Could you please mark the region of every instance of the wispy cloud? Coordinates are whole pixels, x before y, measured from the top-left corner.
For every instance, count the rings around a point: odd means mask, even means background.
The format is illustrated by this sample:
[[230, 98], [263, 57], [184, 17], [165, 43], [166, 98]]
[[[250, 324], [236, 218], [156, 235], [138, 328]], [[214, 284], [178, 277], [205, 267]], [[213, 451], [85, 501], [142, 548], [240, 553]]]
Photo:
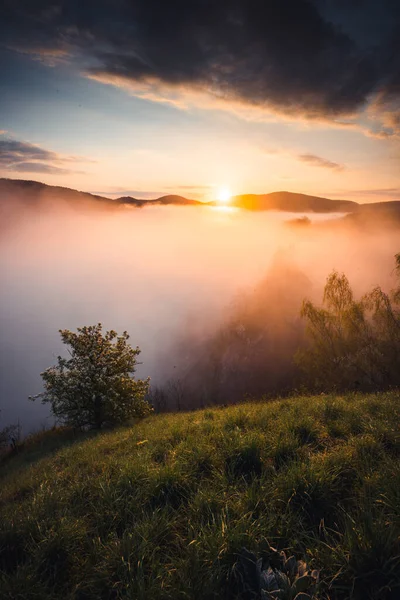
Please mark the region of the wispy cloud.
[[273, 156], [277, 155], [281, 156], [285, 156], [309, 165], [315, 167], [328, 169], [334, 171], [342, 171], [347, 168], [345, 165], [311, 153], [301, 152], [294, 152], [285, 148], [260, 146], [260, 150], [265, 154]]
[[[82, 160], [78, 157], [66, 156], [30, 143], [13, 139], [7, 137], [0, 140], [0, 169], [10, 172], [27, 173], [40, 173], [54, 175], [68, 175], [74, 173], [82, 173], [74, 169], [66, 168], [65, 165], [72, 164]], [[3, 136], [6, 132], [0, 132]]]
[[49, 48], [40, 47], [27, 49], [22, 46], [15, 46], [11, 44], [7, 47], [10, 49], [21, 54], [27, 54], [33, 59], [38, 61], [49, 67], [54, 67], [58, 66], [62, 64], [66, 64], [71, 57], [69, 53], [65, 49]]
[[210, 190], [214, 188], [214, 186], [208, 185], [179, 185], [175, 186], [171, 186], [166, 189], [173, 190], [201, 190], [206, 191]]
[[23, 162], [21, 163], [14, 164], [11, 170], [15, 172], [30, 173], [40, 173], [54, 175], [67, 175], [79, 173], [79, 171], [75, 171], [38, 162], [38, 163]]
[[299, 161], [306, 163], [313, 166], [324, 168], [337, 171], [341, 171], [345, 169], [344, 165], [329, 160], [313, 154], [299, 154], [297, 157]]

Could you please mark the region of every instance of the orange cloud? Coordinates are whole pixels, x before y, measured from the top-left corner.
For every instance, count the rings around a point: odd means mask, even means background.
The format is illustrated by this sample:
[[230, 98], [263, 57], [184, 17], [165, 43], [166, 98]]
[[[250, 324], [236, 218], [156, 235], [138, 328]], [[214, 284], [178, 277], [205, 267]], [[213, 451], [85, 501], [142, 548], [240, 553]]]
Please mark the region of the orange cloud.
[[88, 73], [84, 72], [84, 76], [103, 84], [117, 87], [138, 98], [157, 103], [166, 104], [180, 110], [198, 109], [227, 111], [241, 119], [251, 122], [276, 122], [282, 120], [305, 127], [316, 126], [326, 128], [343, 129], [352, 130], [368, 137], [379, 139], [396, 139], [399, 135], [396, 130], [395, 125], [400, 129], [400, 117], [395, 120], [389, 121], [389, 115], [383, 123], [378, 114], [371, 111], [365, 113], [373, 122], [369, 125], [356, 122], [360, 114], [341, 115], [340, 119], [322, 115], [316, 110], [302, 110], [296, 106], [280, 109], [267, 103], [262, 105], [238, 98], [231, 94], [221, 95], [217, 90], [192, 84], [190, 87], [184, 84], [167, 84], [156, 78], [149, 78], [138, 81], [119, 75], [114, 75], [106, 72]]

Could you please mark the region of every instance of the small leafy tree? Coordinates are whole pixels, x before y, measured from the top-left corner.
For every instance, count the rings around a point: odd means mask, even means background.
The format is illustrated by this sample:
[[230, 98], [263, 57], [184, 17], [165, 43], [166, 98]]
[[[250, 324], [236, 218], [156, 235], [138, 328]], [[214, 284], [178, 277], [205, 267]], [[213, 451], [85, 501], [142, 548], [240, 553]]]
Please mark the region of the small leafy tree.
[[[297, 360], [304, 373], [307, 385], [318, 390], [362, 388], [377, 389], [400, 385], [400, 287], [387, 295], [379, 286], [367, 294], [359, 301], [355, 300], [347, 277], [334, 271], [328, 278], [325, 286], [322, 307], [318, 307], [308, 300], [303, 301], [301, 316], [307, 321], [308, 343], [306, 350], [298, 353]], [[400, 254], [395, 256], [396, 264], [396, 272], [400, 277]]]
[[62, 341], [69, 346], [70, 358], [57, 357], [58, 365], [49, 368], [41, 374], [44, 384], [45, 392], [29, 398], [33, 400], [41, 399], [43, 403], [50, 403], [53, 415], [63, 423], [77, 427], [100, 428], [104, 425], [112, 425], [124, 422], [133, 417], [142, 417], [147, 415], [153, 410], [146, 399], [149, 387], [149, 380], [135, 380], [133, 376], [137, 363], [137, 357], [140, 352], [139, 348], [134, 349], [128, 343], [129, 335], [125, 331], [121, 336], [112, 330], [102, 333], [102, 325], [100, 324], [78, 328], [78, 334], [68, 330], [60, 330]]
[[323, 306], [318, 307], [308, 300], [304, 300], [301, 312], [301, 316], [306, 320], [309, 343], [307, 349], [298, 355], [298, 361], [304, 372], [307, 379], [306, 383], [318, 389], [325, 389], [353, 387], [360, 377], [361, 359], [359, 352], [364, 346], [363, 342], [369, 336], [369, 327], [362, 304], [355, 301], [349, 282], [346, 276], [333, 271], [328, 278], [324, 289]]
[[394, 269], [399, 280], [399, 286], [389, 293], [385, 293], [379, 286], [374, 288], [370, 293], [365, 295], [363, 299], [363, 304], [368, 315], [371, 320], [371, 324], [373, 331], [373, 337], [374, 353], [376, 357], [376, 362], [380, 363], [380, 375], [389, 386], [400, 386], [400, 253], [395, 256], [396, 265]]

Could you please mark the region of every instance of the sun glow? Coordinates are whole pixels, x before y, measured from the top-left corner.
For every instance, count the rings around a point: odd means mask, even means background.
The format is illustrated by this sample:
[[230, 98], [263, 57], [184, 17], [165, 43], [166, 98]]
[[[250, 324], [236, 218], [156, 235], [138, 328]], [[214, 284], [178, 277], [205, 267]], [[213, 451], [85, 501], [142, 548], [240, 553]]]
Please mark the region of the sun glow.
[[217, 195], [217, 199], [220, 203], [225, 204], [229, 203], [231, 199], [232, 195], [231, 190], [230, 192], [229, 188], [223, 187], [224, 188], [220, 188]]

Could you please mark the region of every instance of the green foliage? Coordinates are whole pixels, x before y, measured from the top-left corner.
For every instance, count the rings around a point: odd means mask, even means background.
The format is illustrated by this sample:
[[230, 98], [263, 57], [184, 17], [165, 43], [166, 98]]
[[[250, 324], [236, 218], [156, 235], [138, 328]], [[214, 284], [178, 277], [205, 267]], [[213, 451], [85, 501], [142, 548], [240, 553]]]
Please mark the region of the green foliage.
[[83, 428], [90, 427], [99, 429], [104, 425], [112, 425], [124, 422], [134, 417], [144, 417], [152, 411], [146, 399], [150, 380], [135, 380], [133, 376], [137, 362], [137, 357], [140, 352], [139, 348], [133, 349], [128, 343], [129, 335], [125, 332], [119, 336], [112, 330], [102, 334], [102, 324], [78, 328], [78, 334], [67, 330], [60, 330], [62, 341], [69, 346], [70, 359], [58, 357], [58, 365], [48, 368], [42, 375], [45, 391], [31, 399], [41, 398], [42, 403], [49, 403], [53, 414], [60, 421], [68, 425]]
[[[347, 277], [334, 271], [328, 278], [325, 286], [322, 307], [318, 307], [308, 300], [303, 301], [301, 316], [306, 320], [309, 339], [308, 347], [297, 355], [297, 361], [302, 369], [308, 387], [321, 390], [381, 389], [400, 385], [400, 286], [388, 295], [378, 286], [359, 301], [355, 300]], [[400, 253], [396, 257], [396, 272], [400, 279]]]
[[[400, 595], [400, 411], [398, 391], [364, 395], [299, 397], [265, 403], [260, 402], [190, 413], [155, 415], [134, 425], [110, 431], [76, 433], [62, 428], [56, 445], [57, 429], [29, 438], [20, 452], [0, 467], [0, 597], [7, 599], [75, 600], [104, 598], [146, 600], [177, 600], [198, 599], [261, 600], [261, 590], [265, 598], [312, 597], [317, 600], [392, 600]], [[244, 547], [249, 552], [253, 574], [238, 571]], [[335, 428], [340, 429], [340, 439], [330, 433]], [[258, 563], [259, 575], [253, 573]]]

